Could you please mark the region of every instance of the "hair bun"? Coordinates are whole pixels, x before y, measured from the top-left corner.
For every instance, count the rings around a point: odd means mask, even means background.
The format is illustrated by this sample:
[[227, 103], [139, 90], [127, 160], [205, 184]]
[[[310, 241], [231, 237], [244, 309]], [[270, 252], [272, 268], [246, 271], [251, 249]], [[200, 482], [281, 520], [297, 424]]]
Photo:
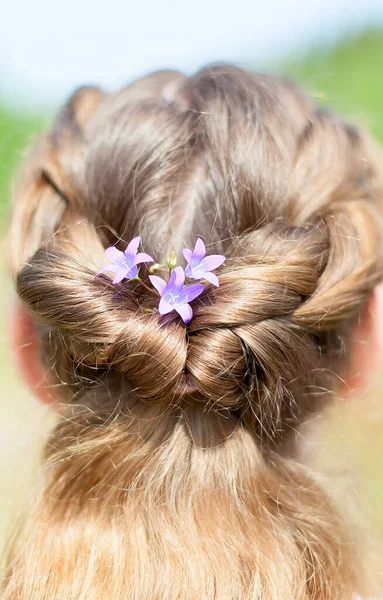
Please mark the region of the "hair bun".
[[177, 317], [165, 318], [145, 311], [142, 298], [129, 284], [116, 288], [105, 278], [95, 278], [93, 270], [83, 261], [53, 250], [40, 250], [18, 275], [18, 289], [20, 296], [43, 322], [51, 326], [50, 335], [61, 352], [69, 352], [78, 376], [86, 368], [99, 369], [101, 375], [114, 370], [124, 375], [138, 398], [172, 406], [187, 396], [206, 403], [210, 407], [248, 411], [270, 432], [278, 429], [281, 413], [290, 404], [290, 414], [296, 409], [292, 402], [292, 382], [309, 372], [315, 354], [310, 334], [307, 329], [294, 323], [290, 317], [313, 292], [326, 263], [328, 248], [327, 239], [322, 226], [307, 228], [286, 228], [279, 224], [260, 229], [238, 239], [232, 250], [234, 255], [220, 275], [220, 287], [209, 286], [198, 304], [194, 305], [195, 315], [187, 330]]

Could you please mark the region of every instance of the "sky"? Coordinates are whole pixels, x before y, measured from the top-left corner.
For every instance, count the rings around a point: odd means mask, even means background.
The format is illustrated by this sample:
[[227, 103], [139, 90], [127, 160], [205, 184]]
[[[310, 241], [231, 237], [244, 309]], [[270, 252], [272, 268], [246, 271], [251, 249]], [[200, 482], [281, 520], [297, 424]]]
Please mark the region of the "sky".
[[248, 66], [272, 62], [285, 55], [296, 55], [317, 44], [333, 42], [347, 32], [362, 29], [369, 25], [383, 24], [383, 0], [241, 0], [134, 0], [11, 0], [3, 7], [0, 25], [0, 96], [17, 105], [38, 107], [62, 102], [76, 86], [86, 83], [94, 83], [112, 89], [124, 84], [133, 78], [159, 68], [177, 68], [189, 73], [208, 62], [229, 61]]

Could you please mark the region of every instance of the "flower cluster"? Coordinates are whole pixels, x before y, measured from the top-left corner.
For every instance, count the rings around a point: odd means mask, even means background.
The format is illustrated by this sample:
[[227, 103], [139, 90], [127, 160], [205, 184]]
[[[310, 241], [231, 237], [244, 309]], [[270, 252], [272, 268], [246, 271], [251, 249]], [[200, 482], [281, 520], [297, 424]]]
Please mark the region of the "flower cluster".
[[[158, 293], [160, 297], [158, 311], [162, 316], [175, 310], [186, 324], [191, 320], [193, 313], [190, 303], [204, 291], [205, 287], [204, 283], [185, 283], [186, 279], [198, 281], [206, 281], [218, 287], [219, 283], [217, 275], [212, 272], [224, 263], [226, 259], [224, 255], [206, 255], [206, 248], [202, 239], [198, 237], [194, 249], [184, 248], [182, 252], [187, 263], [185, 269], [181, 266], [177, 266], [177, 259], [174, 249], [166, 260], [169, 270], [169, 277], [168, 281], [154, 274], [149, 275], [149, 281], [153, 287], [153, 291]], [[124, 279], [132, 280], [136, 279], [145, 285], [139, 277], [138, 265], [142, 263], [155, 263], [154, 259], [149, 254], [138, 252], [140, 237], [136, 236], [128, 245], [125, 251], [123, 252], [112, 246], [105, 251], [110, 263], [98, 271], [97, 275], [106, 272], [114, 273], [113, 284], [119, 283]], [[163, 265], [156, 263], [151, 267], [151, 272], [161, 269]]]

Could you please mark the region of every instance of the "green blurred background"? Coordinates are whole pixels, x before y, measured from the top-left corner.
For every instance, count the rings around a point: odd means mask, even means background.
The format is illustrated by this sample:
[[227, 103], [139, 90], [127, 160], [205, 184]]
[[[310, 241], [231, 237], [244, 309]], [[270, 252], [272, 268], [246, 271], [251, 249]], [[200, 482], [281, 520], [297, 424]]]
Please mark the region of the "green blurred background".
[[[333, 475], [333, 486], [339, 486], [338, 496], [355, 494], [358, 500], [365, 504], [365, 512], [372, 522], [370, 541], [376, 545], [373, 553], [374, 571], [382, 571], [380, 544], [383, 537], [383, 422], [382, 391], [383, 377], [378, 372], [376, 380], [362, 398], [356, 398], [345, 405], [341, 404], [329, 410], [315, 458], [316, 466]], [[363, 126], [367, 126], [378, 139], [383, 143], [383, 30], [369, 30], [355, 37], [348, 37], [335, 46], [314, 48], [304, 56], [290, 57], [277, 64], [260, 66], [284, 72], [300, 81], [319, 101], [332, 106]], [[33, 400], [18, 380], [10, 354], [12, 335], [8, 328], [13, 295], [12, 287], [4, 273], [3, 279], [3, 293], [0, 300], [4, 314], [0, 351], [0, 385], [2, 405], [2, 417], [0, 427], [0, 543], [4, 538], [6, 529], [18, 506], [36, 480], [38, 452], [53, 419], [51, 412]], [[22, 157], [23, 150], [51, 116], [43, 113], [24, 117], [22, 112], [13, 110], [10, 106], [0, 105], [0, 209], [1, 224], [5, 231], [12, 177]]]

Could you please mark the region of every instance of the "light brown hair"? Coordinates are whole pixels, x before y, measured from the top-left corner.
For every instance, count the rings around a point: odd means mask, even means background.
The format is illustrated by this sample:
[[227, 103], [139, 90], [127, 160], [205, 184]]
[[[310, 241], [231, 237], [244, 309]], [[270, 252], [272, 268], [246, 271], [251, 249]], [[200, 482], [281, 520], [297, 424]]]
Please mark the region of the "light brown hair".
[[[41, 492], [11, 550], [4, 587], [4, 600], [141, 600], [145, 599], [242, 600], [346, 600], [365, 584], [355, 542], [319, 482], [304, 466], [281, 453], [281, 447], [310, 415], [317, 413], [334, 392], [337, 378], [347, 362], [349, 341], [367, 300], [382, 277], [382, 185], [379, 154], [367, 136], [326, 109], [320, 108], [293, 83], [229, 66], [215, 66], [188, 78], [170, 70], [150, 75], [111, 95], [89, 87], [76, 91], [26, 163], [14, 203], [9, 239], [10, 264], [19, 296], [35, 320], [40, 335], [42, 360], [53, 373], [62, 399], [61, 415], [45, 449], [45, 477]], [[164, 318], [153, 312], [153, 297], [136, 281], [113, 286], [107, 276], [94, 277], [104, 262], [104, 249], [114, 243], [121, 249], [134, 235], [141, 234], [144, 251], [163, 259], [174, 245], [178, 253], [201, 235], [210, 252], [226, 254], [228, 260], [220, 270], [220, 288], [209, 286], [193, 304], [194, 318], [186, 327], [174, 312]]]

